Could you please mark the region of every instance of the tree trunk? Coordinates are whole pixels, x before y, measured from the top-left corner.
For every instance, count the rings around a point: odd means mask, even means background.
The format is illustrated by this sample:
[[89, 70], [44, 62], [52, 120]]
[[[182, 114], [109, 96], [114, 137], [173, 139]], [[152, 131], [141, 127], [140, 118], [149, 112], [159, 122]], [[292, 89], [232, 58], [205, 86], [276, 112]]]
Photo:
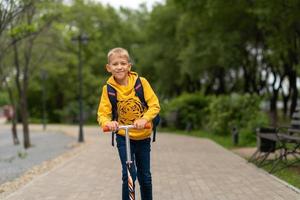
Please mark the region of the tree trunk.
[[221, 94], [225, 94], [226, 90], [225, 81], [225, 71], [223, 67], [219, 67], [219, 70], [217, 71], [217, 75], [216, 77], [218, 81], [219, 84], [218, 85], [217, 91], [216, 91], [218, 95]]
[[33, 39], [29, 38], [27, 45], [27, 51], [24, 52], [24, 56], [25, 60], [23, 72], [23, 83], [21, 101], [21, 111], [23, 128], [24, 140], [24, 147], [25, 149], [31, 147], [30, 140], [30, 136], [28, 120], [28, 107], [27, 96], [27, 92], [29, 77], [29, 68], [31, 57], [32, 50], [33, 44]]
[[21, 86], [20, 79], [20, 65], [18, 51], [17, 44], [15, 40], [13, 44], [14, 50], [14, 61], [16, 69], [16, 79], [15, 77], [18, 93], [19, 97], [19, 101], [20, 115], [22, 120], [23, 130], [23, 140], [24, 148], [26, 149], [30, 147], [31, 146], [30, 142], [29, 131], [28, 121], [27, 102], [27, 82], [28, 76], [25, 68], [23, 75], [23, 87]]
[[291, 117], [295, 110], [297, 105], [298, 92], [297, 87], [296, 78], [297, 80], [296, 72], [295, 70], [291, 70], [291, 73], [289, 75], [290, 84], [291, 90], [292, 91], [291, 94], [291, 100], [290, 113], [290, 117]]
[[250, 78], [249, 74], [247, 70], [247, 66], [243, 66], [242, 69], [243, 69], [244, 83], [244, 93], [249, 93], [250, 91]]
[[275, 127], [276, 127], [278, 118], [277, 108], [277, 104], [278, 96], [279, 89], [273, 89], [273, 94], [270, 101], [270, 109], [271, 125]]
[[24, 148], [26, 149], [30, 147], [31, 147], [30, 140], [29, 130], [28, 119], [27, 102], [27, 95], [24, 93], [23, 92], [21, 99], [21, 113], [22, 119], [23, 131], [23, 135], [24, 139], [23, 140]]
[[204, 94], [207, 95], [214, 93], [213, 92], [213, 86], [215, 82], [215, 79], [211, 79], [213, 80], [209, 81], [205, 88]]
[[7, 85], [7, 89], [9, 96], [9, 97], [13, 110], [13, 114], [11, 122], [12, 128], [11, 126], [12, 133], [13, 143], [14, 145], [18, 145], [20, 143], [18, 138], [17, 131], [17, 116], [16, 112], [17, 112], [15, 101], [13, 95], [13, 93], [7, 82], [5, 80], [6, 87]]
[[283, 101], [283, 112], [284, 116], [287, 116], [288, 112], [288, 102], [290, 97], [289, 93], [288, 95], [283, 95], [285, 94], [282, 95]]
[[12, 131], [13, 141], [14, 145], [19, 145], [20, 143], [19, 138], [18, 140], [17, 129], [17, 118], [15, 106], [14, 107], [14, 115], [12, 121]]
[[12, 134], [13, 144], [16, 145], [18, 145], [20, 143], [18, 138], [17, 131], [17, 117], [16, 113], [17, 109], [16, 110], [16, 105], [12, 90], [9, 85], [7, 81], [6, 80], [5, 78], [4, 81], [4, 82], [6, 86], [9, 97], [10, 102], [13, 110], [13, 113], [11, 122], [12, 128], [11, 126]]

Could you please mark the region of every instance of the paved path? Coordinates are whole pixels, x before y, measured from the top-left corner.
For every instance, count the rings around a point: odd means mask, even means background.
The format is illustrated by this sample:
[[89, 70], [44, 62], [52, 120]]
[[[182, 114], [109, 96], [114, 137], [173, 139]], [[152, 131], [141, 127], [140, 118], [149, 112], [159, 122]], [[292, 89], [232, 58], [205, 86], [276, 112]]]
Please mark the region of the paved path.
[[[177, 135], [163, 134], [158, 134], [157, 142], [152, 145], [152, 166], [154, 197], [155, 200], [300, 200], [300, 194], [268, 174], [248, 163], [238, 156], [209, 140]], [[97, 129], [90, 128], [85, 130], [86, 136], [88, 143], [83, 151], [45, 174], [38, 177], [11, 195], [7, 196], [6, 200], [121, 200], [121, 171], [119, 160], [116, 149], [110, 146], [110, 135], [99, 134]], [[138, 195], [136, 199], [141, 199]]]
[[23, 140], [23, 135], [20, 130], [18, 136], [21, 144], [16, 146], [12, 144], [12, 136], [11, 132], [10, 127], [6, 126], [0, 126], [0, 184], [10, 181], [18, 177], [26, 171], [32, 168], [33, 166], [41, 164], [44, 161], [52, 159], [58, 156], [66, 151], [71, 149], [70, 144], [75, 143], [76, 139], [73, 137], [66, 135], [61, 132], [53, 132], [49, 131], [45, 132], [41, 131], [32, 131], [30, 135], [32, 147], [28, 149], [24, 149], [22, 142]]

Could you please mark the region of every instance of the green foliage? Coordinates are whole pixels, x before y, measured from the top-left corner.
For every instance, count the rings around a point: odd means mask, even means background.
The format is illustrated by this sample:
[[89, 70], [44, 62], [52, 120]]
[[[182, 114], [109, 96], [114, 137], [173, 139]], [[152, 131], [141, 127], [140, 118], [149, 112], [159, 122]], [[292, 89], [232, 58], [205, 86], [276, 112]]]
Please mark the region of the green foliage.
[[19, 39], [25, 37], [27, 35], [29, 35], [37, 31], [37, 25], [35, 24], [19, 24], [19, 25], [10, 30], [10, 37], [17, 39]]
[[70, 103], [66, 106], [65, 106], [63, 110], [57, 110], [57, 111], [61, 117], [59, 118], [61, 118], [63, 122], [72, 123], [76, 122], [78, 121], [79, 111], [79, 106], [77, 101], [71, 101], [73, 102], [68, 102]]
[[0, 95], [0, 106], [6, 105], [9, 104], [9, 100], [8, 93], [3, 91], [3, 93], [1, 90]]
[[[51, 14], [54, 16], [62, 16], [58, 20], [54, 20], [50, 29], [43, 34], [35, 45], [36, 49], [33, 53], [33, 63], [38, 63], [32, 71], [29, 84], [28, 93], [29, 107], [30, 115], [33, 119], [42, 117], [42, 84], [45, 84], [46, 104], [46, 111], [49, 122], [53, 122], [76, 123], [78, 114], [78, 71], [79, 65], [78, 50], [78, 42], [72, 41], [72, 38], [77, 37], [79, 33], [84, 33], [89, 37], [89, 41], [81, 46], [82, 69], [83, 85], [83, 98], [85, 119], [90, 122], [96, 122], [96, 113], [101, 92], [102, 86], [109, 75], [105, 69], [106, 59], [106, 55], [109, 49], [117, 46], [121, 46], [132, 50], [136, 43], [140, 37], [136, 32], [140, 31], [136, 23], [144, 16], [144, 13], [135, 12], [130, 10], [123, 10], [118, 13], [116, 10], [110, 7], [104, 7], [99, 3], [79, 0], [70, 5], [64, 5], [54, 4], [48, 9], [39, 11], [48, 13], [50, 8], [55, 10], [57, 14]], [[41, 71], [45, 71], [47, 75], [44, 81], [41, 77]], [[40, 62], [40, 57], [44, 59]], [[41, 21], [45, 21], [44, 17]], [[135, 19], [134, 23], [131, 19]]]
[[238, 129], [240, 136], [240, 141], [245, 144], [251, 144], [255, 139], [255, 128], [268, 123], [267, 116], [262, 112], [261, 112], [259, 107], [261, 100], [257, 95], [242, 95], [234, 94], [230, 96], [226, 95], [214, 96], [205, 96], [200, 92], [192, 94], [184, 94], [177, 97], [168, 102], [164, 102], [162, 105], [162, 116], [166, 121], [166, 125], [171, 128], [184, 129], [203, 129], [217, 135], [229, 135], [234, 126]]
[[[299, 168], [300, 170], [300, 165], [299, 163], [289, 167], [286, 167], [285, 163], [281, 163], [280, 161], [278, 168], [284, 168], [284, 169], [277, 171], [274, 175], [279, 178], [283, 180], [296, 187], [296, 188], [300, 188], [300, 178], [299, 180], [300, 173]], [[271, 165], [266, 165], [262, 167], [267, 171], [270, 171], [273, 166]], [[295, 162], [296, 161], [292, 159], [288, 161], [289, 164], [293, 162]]]
[[147, 22], [142, 26], [145, 36], [144, 44], [137, 46], [134, 50], [138, 71], [149, 80], [156, 89], [157, 93], [164, 98], [167, 97], [174, 96], [179, 93], [181, 93], [180, 80], [180, 63], [178, 59], [179, 51], [176, 39], [176, 22], [179, 18], [180, 14], [172, 2], [168, 6], [160, 5], [156, 6], [151, 13]]
[[[171, 99], [186, 92], [193, 93], [200, 90], [207, 94], [229, 94], [233, 92], [242, 94], [248, 92], [263, 94], [269, 91], [270, 86], [267, 82], [273, 73], [299, 74], [299, 22], [298, 1], [291, 1], [285, 2], [264, 0], [255, 2], [250, 1], [226, 2], [218, 0], [189, 1], [175, 0], [168, 0], [163, 4], [156, 5], [150, 13], [144, 6], [137, 10], [132, 10], [124, 8], [118, 10], [95, 1], [76, 0], [66, 6], [59, 1], [41, 0], [33, 2], [35, 14], [31, 22], [27, 24], [26, 15], [21, 13], [20, 18], [11, 21], [4, 33], [0, 35], [0, 45], [8, 48], [3, 67], [6, 76], [15, 74], [13, 49], [10, 44], [12, 37], [18, 38], [42, 31], [38, 38], [34, 36], [17, 42], [21, 69], [26, 62], [25, 54], [30, 43], [25, 42], [34, 40], [34, 48], [30, 53], [29, 80], [28, 95], [30, 116], [37, 119], [42, 116], [41, 83], [40, 70], [45, 70], [48, 75], [45, 82], [47, 113], [50, 122], [70, 122], [75, 115], [75, 103], [78, 96], [78, 44], [71, 39], [81, 33], [85, 33], [90, 39], [87, 43], [82, 45], [83, 87], [83, 97], [88, 120], [94, 118], [101, 93], [101, 87], [109, 75], [105, 70], [106, 54], [112, 47], [121, 46], [127, 48], [132, 56], [134, 64], [133, 69], [148, 79], [158, 95], [162, 100]], [[177, 117], [173, 125], [182, 128], [190, 126], [194, 128], [201, 127], [205, 122], [202, 111], [206, 114], [205, 109], [180, 96], [172, 103], [174, 108], [178, 105], [182, 110], [172, 110], [170, 106], [162, 106], [169, 116], [171, 112], [176, 113]], [[226, 125], [229, 118], [236, 119], [238, 114], [223, 109], [238, 110], [226, 104], [218, 115], [214, 113], [210, 116], [219, 120], [209, 120], [211, 127], [219, 134], [229, 134], [232, 124], [251, 130], [254, 125], [231, 121]], [[219, 103], [223, 104], [232, 102], [224, 97]], [[217, 102], [218, 97], [212, 97]], [[196, 112], [189, 112], [197, 108]], [[288, 69], [294, 70], [289, 73]]]
[[169, 102], [164, 104], [162, 107], [163, 108], [162, 115], [166, 120], [169, 126], [174, 127], [180, 129], [196, 129], [202, 127], [207, 113], [206, 108], [208, 106], [209, 100], [208, 98], [204, 96], [200, 93], [189, 94], [185, 93], [185, 94], [173, 99]]
[[263, 124], [267, 124], [267, 119], [265, 114], [261, 112], [259, 107], [260, 103], [260, 98], [255, 95], [248, 95], [250, 94], [242, 95], [234, 94], [230, 96], [218, 96], [211, 98], [211, 103], [210, 101], [209, 108], [208, 121], [207, 128], [211, 130], [214, 134], [225, 135], [229, 135], [233, 127], [236, 127], [239, 131], [241, 135], [246, 136], [245, 138], [248, 140], [252, 140], [255, 135], [255, 128]]

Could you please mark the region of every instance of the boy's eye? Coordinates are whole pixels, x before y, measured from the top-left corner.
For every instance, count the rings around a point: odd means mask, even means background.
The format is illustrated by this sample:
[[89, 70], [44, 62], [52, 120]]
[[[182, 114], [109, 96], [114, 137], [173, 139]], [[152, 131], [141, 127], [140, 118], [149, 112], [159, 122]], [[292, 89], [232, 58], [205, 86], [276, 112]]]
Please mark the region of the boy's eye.
[[117, 65], [125, 66], [129, 63], [126, 62], [122, 62], [118, 63], [112, 63], [113, 66], [119, 66]]

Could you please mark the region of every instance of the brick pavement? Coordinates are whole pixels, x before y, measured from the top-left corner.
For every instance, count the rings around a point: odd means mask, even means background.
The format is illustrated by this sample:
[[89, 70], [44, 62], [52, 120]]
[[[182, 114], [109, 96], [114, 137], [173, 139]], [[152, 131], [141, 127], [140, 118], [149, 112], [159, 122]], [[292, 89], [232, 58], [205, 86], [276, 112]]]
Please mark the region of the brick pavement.
[[[285, 184], [251, 164], [249, 164], [243, 159], [209, 140], [177, 135], [163, 134], [158, 134], [158, 141], [152, 145], [152, 167], [154, 199], [159, 200], [300, 200], [300, 195], [299, 191], [292, 189]], [[34, 180], [5, 198], [7, 200], [88, 200], [116, 200], [121, 199], [121, 170], [116, 148], [110, 147], [110, 136], [97, 133], [96, 129], [91, 128], [85, 131], [86, 137], [89, 142], [81, 153], [63, 163], [47, 173], [35, 178]], [[137, 199], [141, 198], [137, 194]]]

